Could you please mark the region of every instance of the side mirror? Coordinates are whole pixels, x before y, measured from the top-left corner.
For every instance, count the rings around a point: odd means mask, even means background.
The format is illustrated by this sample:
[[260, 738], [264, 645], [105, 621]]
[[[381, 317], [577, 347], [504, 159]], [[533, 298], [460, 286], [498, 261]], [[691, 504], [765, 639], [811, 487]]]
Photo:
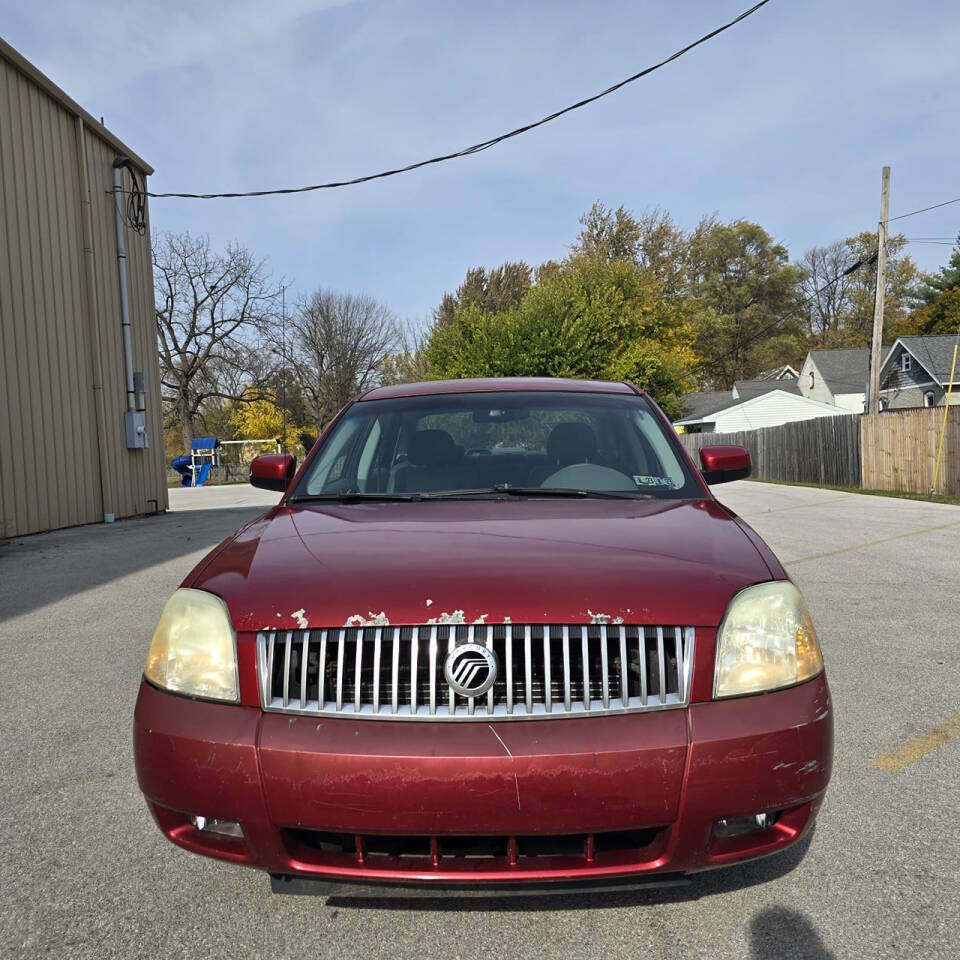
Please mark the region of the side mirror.
[[730, 445], [702, 447], [699, 452], [701, 467], [701, 472], [706, 483], [711, 485], [747, 478], [751, 472], [751, 460], [749, 451], [745, 447]]
[[253, 459], [250, 468], [249, 482], [252, 486], [264, 489], [285, 492], [296, 471], [296, 459], [288, 454], [264, 454]]

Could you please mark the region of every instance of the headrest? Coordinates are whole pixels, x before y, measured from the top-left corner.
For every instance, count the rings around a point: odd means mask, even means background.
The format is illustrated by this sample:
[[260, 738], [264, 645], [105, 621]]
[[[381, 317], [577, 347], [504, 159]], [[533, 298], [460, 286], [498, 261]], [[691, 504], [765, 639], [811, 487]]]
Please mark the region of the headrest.
[[411, 463], [417, 466], [439, 466], [449, 464], [458, 460], [460, 455], [460, 449], [455, 443], [452, 437], [447, 431], [436, 429], [429, 429], [415, 432], [410, 439], [408, 450], [408, 456]]
[[561, 466], [595, 460], [598, 448], [596, 437], [591, 427], [587, 423], [571, 421], [560, 423], [552, 429], [547, 441], [547, 454]]

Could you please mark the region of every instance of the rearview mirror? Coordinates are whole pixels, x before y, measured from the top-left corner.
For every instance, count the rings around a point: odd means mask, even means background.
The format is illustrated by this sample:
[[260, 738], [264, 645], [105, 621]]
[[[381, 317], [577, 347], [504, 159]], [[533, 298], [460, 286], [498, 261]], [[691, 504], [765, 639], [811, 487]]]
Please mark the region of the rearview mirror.
[[701, 472], [706, 483], [711, 485], [747, 478], [751, 472], [751, 460], [749, 451], [741, 446], [729, 445], [703, 446], [699, 452], [701, 467]]
[[252, 486], [264, 489], [285, 492], [296, 471], [296, 459], [290, 454], [264, 454], [253, 459], [250, 468], [249, 482]]

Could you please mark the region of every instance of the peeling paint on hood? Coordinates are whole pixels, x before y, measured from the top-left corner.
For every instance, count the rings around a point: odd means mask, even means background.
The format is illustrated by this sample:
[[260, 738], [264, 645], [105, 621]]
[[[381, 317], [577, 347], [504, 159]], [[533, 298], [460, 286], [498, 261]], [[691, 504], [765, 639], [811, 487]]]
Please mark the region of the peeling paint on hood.
[[438, 625], [453, 624], [465, 624], [465, 615], [461, 608], [450, 613], [444, 612], [438, 617], [430, 618], [425, 622], [430, 625], [436, 624]]
[[305, 608], [301, 607], [298, 611], [294, 611], [289, 615], [297, 622], [299, 629], [306, 629], [309, 625], [309, 621], [305, 616]]
[[607, 625], [606, 624], [620, 625], [624, 623], [624, 618], [621, 616], [611, 617], [611, 615], [606, 613], [595, 613], [588, 609], [587, 614], [589, 615], [591, 624]]
[[368, 618], [359, 613], [354, 614], [348, 617], [344, 625], [346, 627], [388, 626], [390, 622], [384, 611], [377, 613], [368, 610]]

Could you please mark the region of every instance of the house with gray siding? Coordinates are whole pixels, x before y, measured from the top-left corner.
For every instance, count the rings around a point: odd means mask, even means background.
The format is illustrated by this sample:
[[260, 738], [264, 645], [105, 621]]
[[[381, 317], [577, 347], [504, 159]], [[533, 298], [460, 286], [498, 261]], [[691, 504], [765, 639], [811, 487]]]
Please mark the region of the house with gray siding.
[[810, 350], [801, 367], [797, 385], [801, 395], [821, 402], [839, 406], [851, 412], [864, 413], [866, 387], [869, 376], [869, 348], [863, 348]]
[[[944, 405], [951, 378], [951, 367], [957, 338], [952, 335], [937, 336], [910, 336], [898, 338], [887, 353], [880, 369], [880, 409], [900, 409]], [[953, 385], [950, 398], [951, 405], [960, 404], [960, 360], [953, 374]]]

